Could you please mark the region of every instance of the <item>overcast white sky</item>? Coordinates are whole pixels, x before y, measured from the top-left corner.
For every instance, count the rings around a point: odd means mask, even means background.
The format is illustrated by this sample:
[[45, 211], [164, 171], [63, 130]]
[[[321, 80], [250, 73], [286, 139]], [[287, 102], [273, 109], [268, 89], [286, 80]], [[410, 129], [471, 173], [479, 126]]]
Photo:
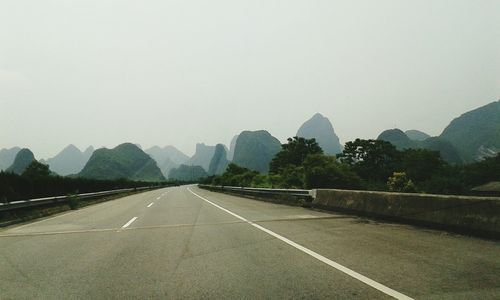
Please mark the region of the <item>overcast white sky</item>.
[[243, 130], [266, 129], [281, 140], [294, 135], [301, 124], [317, 111], [329, 117], [343, 143], [356, 137], [373, 138], [387, 128], [419, 129], [436, 136], [457, 115], [500, 98], [500, 1], [465, 0], [321, 1], [227, 0], [199, 1], [53, 0], [1, 0], [0, 8], [0, 148], [18, 146], [30, 147], [38, 158], [51, 157], [71, 142], [81, 148], [89, 145], [112, 147], [127, 140], [146, 146], [172, 144], [188, 154], [194, 153], [196, 142], [228, 144], [233, 136]]

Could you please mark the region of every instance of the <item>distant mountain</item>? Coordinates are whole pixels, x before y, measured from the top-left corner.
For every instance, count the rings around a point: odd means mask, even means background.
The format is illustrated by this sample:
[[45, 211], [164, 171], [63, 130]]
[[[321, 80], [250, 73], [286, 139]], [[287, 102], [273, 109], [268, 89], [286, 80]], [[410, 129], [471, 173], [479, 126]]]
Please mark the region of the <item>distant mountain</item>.
[[399, 129], [390, 129], [392, 130], [387, 130], [381, 133], [377, 139], [382, 140], [389, 142], [395, 146], [398, 150], [402, 150], [411, 148], [418, 149], [425, 149], [439, 152], [443, 160], [451, 164], [462, 164], [463, 160], [455, 147], [450, 143], [438, 137], [431, 137], [426, 139], [422, 141], [415, 140], [411, 140], [404, 132]]
[[94, 151], [94, 147], [93, 146], [89, 146], [89, 148], [88, 146], [84, 152], [83, 151], [83, 156], [84, 160], [88, 161], [92, 155]]
[[60, 175], [65, 176], [72, 174], [76, 174], [81, 171], [89, 159], [92, 154], [94, 150], [92, 146], [88, 147], [83, 153], [78, 148], [73, 145], [69, 145], [60, 152], [61, 153], [43, 162], [49, 165], [50, 170]]
[[237, 139], [239, 135], [235, 135], [232, 139], [230, 143], [230, 146], [229, 150], [227, 154], [227, 158], [230, 162], [231, 161], [233, 160], [235, 148]]
[[223, 174], [229, 164], [229, 162], [227, 158], [227, 153], [225, 147], [221, 144], [217, 144], [216, 147], [213, 158], [212, 159], [209, 166], [208, 175], [218, 175]]
[[239, 166], [243, 167], [263, 173], [267, 173], [269, 170], [269, 163], [281, 149], [281, 144], [279, 140], [272, 136], [269, 132], [262, 130], [258, 131], [244, 131], [237, 137], [233, 162]]
[[379, 135], [377, 139], [379, 140], [383, 140], [392, 143], [399, 150], [410, 148], [417, 148], [416, 143], [413, 142], [404, 132], [399, 129], [391, 129], [383, 132]]
[[456, 147], [461, 155], [467, 162], [471, 162], [482, 159], [484, 153], [493, 152], [498, 153], [500, 150], [500, 100], [468, 112], [453, 120], [444, 130], [440, 137], [448, 141]]
[[5, 170], [12, 165], [16, 156], [21, 149], [22, 148], [16, 147], [12, 147], [14, 148], [6, 149], [1, 149], [0, 152], [0, 171]]
[[208, 176], [204, 169], [200, 166], [194, 166], [182, 165], [177, 168], [171, 170], [169, 174], [169, 179], [171, 179], [183, 181], [196, 181], [200, 179]]
[[414, 141], [423, 141], [431, 137], [431, 136], [426, 133], [423, 132], [418, 130], [409, 130], [405, 131], [405, 133], [408, 137], [410, 139]]
[[164, 176], [168, 178], [168, 174], [172, 169], [177, 167], [189, 160], [189, 157], [180, 151], [176, 148], [172, 146], [166, 146], [163, 148], [157, 147], [159, 146], [154, 146], [144, 151], [148, 154], [156, 161], [158, 166], [161, 170]]
[[125, 178], [131, 180], [154, 181], [161, 181], [165, 179], [155, 161], [147, 154], [143, 152], [140, 148], [133, 144], [129, 143], [124, 143], [112, 149], [102, 148], [94, 151], [94, 152], [83, 169], [78, 175], [80, 177], [98, 179], [112, 179]]
[[194, 155], [187, 161], [186, 160], [185, 165], [194, 166], [201, 166], [206, 171], [208, 171], [210, 163], [215, 151], [215, 146], [210, 146], [206, 145], [203, 143], [198, 143], [196, 146], [196, 151]]
[[315, 138], [318, 143], [323, 150], [325, 154], [334, 155], [342, 152], [342, 147], [338, 137], [335, 133], [334, 129], [329, 119], [318, 113], [310, 119], [303, 124], [299, 129], [297, 133], [297, 137], [303, 137], [308, 139]]
[[6, 172], [12, 172], [18, 174], [22, 174], [27, 167], [34, 161], [36, 161], [36, 160], [33, 153], [28, 149], [26, 148], [22, 148], [17, 154], [12, 165], [8, 168], [7, 168]]

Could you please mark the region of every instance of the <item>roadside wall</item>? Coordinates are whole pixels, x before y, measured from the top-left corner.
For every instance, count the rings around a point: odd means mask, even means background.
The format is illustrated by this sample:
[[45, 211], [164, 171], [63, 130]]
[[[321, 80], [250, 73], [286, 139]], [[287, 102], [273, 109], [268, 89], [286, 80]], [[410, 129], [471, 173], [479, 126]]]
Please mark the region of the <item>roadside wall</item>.
[[500, 238], [500, 197], [479, 197], [418, 194], [396, 193], [360, 191], [318, 189], [312, 191], [314, 199], [312, 203], [313, 207], [377, 217], [410, 223], [460, 231], [480, 234], [496, 238]]

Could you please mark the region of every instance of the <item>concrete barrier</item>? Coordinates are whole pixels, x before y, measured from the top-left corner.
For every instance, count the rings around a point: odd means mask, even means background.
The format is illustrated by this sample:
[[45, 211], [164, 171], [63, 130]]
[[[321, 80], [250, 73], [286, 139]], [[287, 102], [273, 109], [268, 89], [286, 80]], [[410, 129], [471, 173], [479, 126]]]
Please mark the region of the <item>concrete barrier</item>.
[[314, 198], [312, 203], [313, 207], [381, 218], [412, 224], [423, 225], [438, 228], [496, 238], [500, 238], [500, 197], [488, 197], [456, 196], [421, 194], [395, 193], [363, 191], [335, 190], [318, 189], [311, 192]]
[[294, 206], [310, 207], [310, 203], [312, 202], [312, 198], [310, 194], [311, 190], [291, 189], [282, 189], [260, 188], [225, 186], [219, 186], [198, 184], [198, 187], [204, 189], [217, 192], [235, 195], [258, 200]]

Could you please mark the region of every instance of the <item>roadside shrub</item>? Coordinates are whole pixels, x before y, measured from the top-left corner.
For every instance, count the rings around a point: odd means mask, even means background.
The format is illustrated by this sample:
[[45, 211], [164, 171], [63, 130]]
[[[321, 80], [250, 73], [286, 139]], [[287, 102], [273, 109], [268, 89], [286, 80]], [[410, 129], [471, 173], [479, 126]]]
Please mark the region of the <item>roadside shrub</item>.
[[393, 176], [389, 177], [387, 184], [389, 191], [396, 192], [416, 192], [416, 188], [412, 181], [408, 178], [405, 172], [395, 172], [394, 171]]
[[68, 200], [68, 204], [71, 210], [75, 210], [79, 208], [80, 200], [78, 196], [74, 194], [69, 194], [68, 196], [67, 194]]

